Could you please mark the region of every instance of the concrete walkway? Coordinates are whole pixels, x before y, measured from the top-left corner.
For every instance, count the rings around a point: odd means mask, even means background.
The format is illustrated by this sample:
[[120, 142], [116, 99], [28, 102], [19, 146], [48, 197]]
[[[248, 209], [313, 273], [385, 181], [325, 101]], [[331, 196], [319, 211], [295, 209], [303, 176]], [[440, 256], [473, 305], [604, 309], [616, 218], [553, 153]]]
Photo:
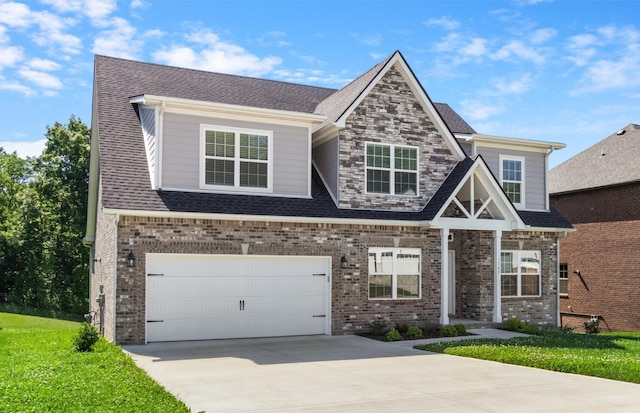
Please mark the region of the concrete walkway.
[[[308, 336], [298, 337], [205, 341], [197, 342], [158, 343], [141, 346], [127, 346], [123, 348], [153, 378], [188, 405], [195, 412], [376, 412], [517, 413], [569, 412], [574, 413], [637, 412], [640, 405], [640, 385], [485, 361], [419, 351], [411, 348], [416, 342], [387, 343], [356, 336]], [[485, 335], [504, 333], [483, 329]]]

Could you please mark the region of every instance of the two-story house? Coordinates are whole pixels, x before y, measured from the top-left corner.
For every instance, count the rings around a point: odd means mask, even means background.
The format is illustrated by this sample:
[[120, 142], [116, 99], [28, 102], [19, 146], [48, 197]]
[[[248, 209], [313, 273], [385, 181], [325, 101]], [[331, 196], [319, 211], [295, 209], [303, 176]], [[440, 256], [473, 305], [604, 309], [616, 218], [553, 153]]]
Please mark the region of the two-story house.
[[640, 262], [640, 149], [640, 124], [629, 124], [554, 168], [550, 172], [550, 202], [577, 230], [563, 239], [560, 250], [560, 312], [562, 325], [579, 330], [585, 330], [584, 323], [596, 319], [602, 331], [640, 331], [640, 277], [638, 270]]
[[449, 324], [453, 318], [497, 322], [513, 317], [542, 326], [558, 325], [558, 240], [572, 226], [548, 206], [547, 163], [550, 153], [564, 144], [479, 135], [447, 105], [432, 102], [399, 51], [339, 90], [157, 65], [99, 56], [95, 60], [88, 224], [85, 241], [92, 248], [91, 307], [106, 337], [118, 343], [321, 334], [352, 334], [367, 330], [373, 321], [419, 325], [430, 323]]

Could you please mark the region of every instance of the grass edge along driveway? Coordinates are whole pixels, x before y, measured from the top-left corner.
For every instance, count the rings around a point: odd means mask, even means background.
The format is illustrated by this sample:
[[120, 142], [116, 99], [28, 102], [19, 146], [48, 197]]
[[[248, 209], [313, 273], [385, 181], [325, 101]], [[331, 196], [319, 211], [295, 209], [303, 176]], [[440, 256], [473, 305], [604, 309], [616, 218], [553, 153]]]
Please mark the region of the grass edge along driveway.
[[532, 336], [509, 339], [487, 339], [467, 340], [418, 345], [416, 349], [447, 354], [538, 368], [549, 370], [597, 377], [640, 384], [640, 333], [577, 334], [563, 331], [542, 331]]
[[72, 339], [79, 329], [81, 323], [6, 313], [0, 313], [0, 412], [84, 412], [88, 411], [103, 412], [189, 412], [188, 408], [136, 366], [130, 357], [117, 346], [110, 344], [103, 338], [96, 344], [94, 352], [80, 353], [73, 350]]

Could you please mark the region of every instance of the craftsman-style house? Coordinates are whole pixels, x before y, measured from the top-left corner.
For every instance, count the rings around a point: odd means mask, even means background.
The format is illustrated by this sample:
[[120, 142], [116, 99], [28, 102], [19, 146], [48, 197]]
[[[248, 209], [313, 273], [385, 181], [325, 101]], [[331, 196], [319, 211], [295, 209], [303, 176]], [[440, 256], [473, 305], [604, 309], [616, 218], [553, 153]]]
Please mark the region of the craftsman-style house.
[[91, 294], [92, 311], [106, 337], [119, 343], [321, 334], [352, 334], [367, 330], [374, 321], [420, 325], [429, 323], [450, 324], [454, 318], [497, 322], [513, 317], [541, 326], [558, 326], [558, 244], [571, 225], [549, 207], [547, 165], [549, 154], [564, 144], [490, 136], [478, 134], [446, 104], [433, 103], [400, 52], [396, 52], [339, 90], [178, 68], [99, 56], [95, 60], [89, 211], [86, 239], [92, 251]]

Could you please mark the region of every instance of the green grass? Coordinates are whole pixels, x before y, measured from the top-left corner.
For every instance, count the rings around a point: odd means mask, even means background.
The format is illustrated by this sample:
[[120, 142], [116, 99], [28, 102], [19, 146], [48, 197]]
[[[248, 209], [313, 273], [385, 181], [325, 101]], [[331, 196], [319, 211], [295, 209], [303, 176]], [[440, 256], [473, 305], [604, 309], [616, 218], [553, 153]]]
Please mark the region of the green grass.
[[0, 412], [179, 412], [189, 412], [188, 408], [150, 378], [119, 348], [102, 339], [96, 344], [95, 351], [90, 353], [80, 353], [73, 350], [72, 339], [79, 329], [81, 323], [5, 313], [0, 313]]
[[528, 337], [508, 339], [484, 339], [437, 343], [416, 346], [417, 349], [454, 355], [495, 361], [556, 371], [579, 374], [635, 383], [640, 383], [640, 333], [609, 333], [596, 335], [576, 334], [558, 331], [545, 331]]

